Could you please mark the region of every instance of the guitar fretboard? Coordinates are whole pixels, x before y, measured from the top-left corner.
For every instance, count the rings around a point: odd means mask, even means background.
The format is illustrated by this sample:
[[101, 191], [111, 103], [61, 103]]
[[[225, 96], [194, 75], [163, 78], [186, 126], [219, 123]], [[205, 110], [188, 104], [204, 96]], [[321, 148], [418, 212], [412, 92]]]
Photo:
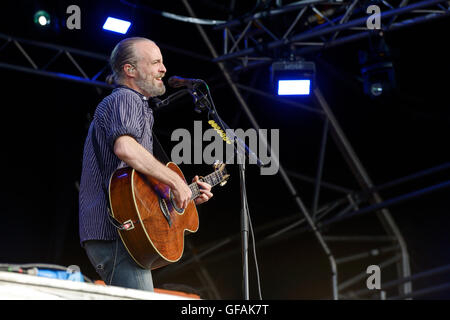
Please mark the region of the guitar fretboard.
[[[218, 170], [214, 172], [200, 179], [200, 180], [205, 182], [209, 184], [213, 187], [218, 184], [222, 182], [224, 175], [223, 171], [222, 170]], [[200, 189], [197, 183], [195, 182], [189, 185], [192, 193], [191, 200], [192, 200], [196, 198], [201, 195]]]

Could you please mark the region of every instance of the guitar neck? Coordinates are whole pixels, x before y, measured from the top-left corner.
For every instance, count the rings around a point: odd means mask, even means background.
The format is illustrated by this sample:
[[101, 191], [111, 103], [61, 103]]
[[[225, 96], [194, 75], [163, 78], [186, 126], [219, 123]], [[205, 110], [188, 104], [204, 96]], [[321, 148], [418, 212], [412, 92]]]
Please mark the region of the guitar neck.
[[[223, 180], [224, 175], [222, 171], [218, 170], [200, 179], [200, 180], [209, 184], [213, 187], [222, 182]], [[189, 185], [192, 193], [191, 200], [195, 199], [199, 196], [201, 195], [200, 189], [197, 183], [195, 182]]]

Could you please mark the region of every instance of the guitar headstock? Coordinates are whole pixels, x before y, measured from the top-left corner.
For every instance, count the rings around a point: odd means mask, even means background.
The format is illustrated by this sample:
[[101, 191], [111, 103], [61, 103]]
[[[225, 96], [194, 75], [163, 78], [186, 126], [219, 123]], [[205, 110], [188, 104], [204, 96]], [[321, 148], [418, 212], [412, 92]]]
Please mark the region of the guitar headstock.
[[227, 165], [222, 162], [218, 160], [216, 160], [213, 164], [214, 171], [217, 172], [217, 171], [221, 172], [222, 180], [220, 183], [220, 186], [224, 186], [227, 182], [230, 176], [227, 172], [225, 166]]

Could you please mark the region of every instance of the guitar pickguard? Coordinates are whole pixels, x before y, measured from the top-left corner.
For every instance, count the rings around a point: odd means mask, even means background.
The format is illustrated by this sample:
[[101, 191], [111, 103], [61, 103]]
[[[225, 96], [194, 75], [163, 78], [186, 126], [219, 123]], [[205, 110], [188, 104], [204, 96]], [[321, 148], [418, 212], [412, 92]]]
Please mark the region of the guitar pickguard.
[[158, 197], [159, 201], [159, 205], [161, 210], [169, 225], [170, 228], [172, 224], [171, 216], [170, 215], [170, 211], [164, 198]]

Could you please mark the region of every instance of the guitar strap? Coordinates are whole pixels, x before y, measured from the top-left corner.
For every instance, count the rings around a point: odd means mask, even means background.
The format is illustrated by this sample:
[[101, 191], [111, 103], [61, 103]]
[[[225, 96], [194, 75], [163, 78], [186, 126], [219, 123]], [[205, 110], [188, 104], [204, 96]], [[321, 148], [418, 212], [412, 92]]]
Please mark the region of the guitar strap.
[[[160, 161], [165, 164], [171, 161], [170, 159], [164, 150], [157, 137], [154, 131], [155, 130], [152, 130], [153, 142], [153, 153], [154, 157], [158, 159]], [[149, 106], [153, 111], [153, 118], [157, 107], [156, 109], [155, 104], [160, 100], [156, 98], [150, 98], [148, 102]], [[154, 124], [153, 127], [154, 129]]]
[[167, 163], [171, 161], [161, 145], [154, 132], [155, 131], [152, 131], [153, 139], [153, 155], [159, 160], [163, 163]]

